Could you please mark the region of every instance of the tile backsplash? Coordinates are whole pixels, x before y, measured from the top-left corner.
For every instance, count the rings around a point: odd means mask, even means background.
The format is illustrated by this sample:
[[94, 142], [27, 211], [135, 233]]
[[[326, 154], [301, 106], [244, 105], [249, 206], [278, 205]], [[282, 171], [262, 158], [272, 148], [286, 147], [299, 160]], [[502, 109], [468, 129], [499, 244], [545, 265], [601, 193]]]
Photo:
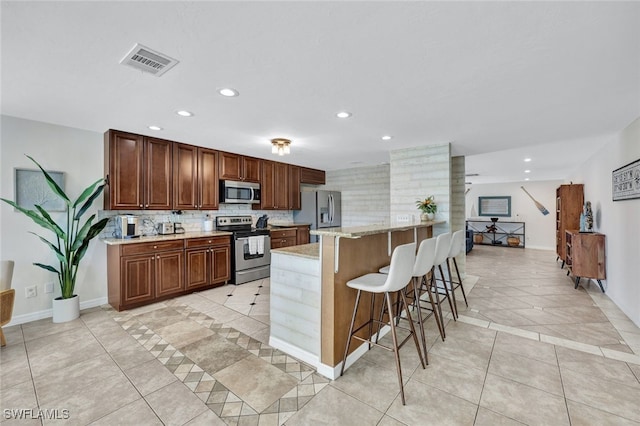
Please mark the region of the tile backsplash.
[[156, 227], [158, 223], [165, 222], [177, 222], [181, 223], [186, 232], [191, 232], [202, 231], [204, 228], [204, 222], [207, 216], [213, 220], [215, 230], [215, 217], [219, 216], [242, 215], [251, 215], [253, 219], [253, 225], [255, 225], [257, 218], [265, 214], [269, 217], [269, 223], [286, 223], [293, 222], [293, 216], [292, 211], [273, 211], [253, 210], [250, 205], [244, 205], [222, 204], [218, 210], [204, 211], [185, 210], [180, 214], [175, 214], [171, 211], [149, 210], [126, 211], [116, 210], [102, 210], [98, 212], [99, 219], [109, 217], [110, 219], [106, 227], [100, 235], [100, 238], [114, 238], [115, 224], [114, 216], [126, 214], [134, 215], [138, 217], [143, 235], [157, 235]]

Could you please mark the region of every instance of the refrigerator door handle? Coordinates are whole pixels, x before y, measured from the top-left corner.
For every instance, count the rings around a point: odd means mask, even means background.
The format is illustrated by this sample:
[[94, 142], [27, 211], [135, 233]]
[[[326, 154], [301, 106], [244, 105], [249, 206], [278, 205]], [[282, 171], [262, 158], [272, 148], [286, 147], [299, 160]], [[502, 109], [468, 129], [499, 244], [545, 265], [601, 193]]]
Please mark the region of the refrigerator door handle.
[[329, 194], [329, 220], [330, 224], [333, 224], [334, 208], [333, 202], [333, 198], [332, 194]]

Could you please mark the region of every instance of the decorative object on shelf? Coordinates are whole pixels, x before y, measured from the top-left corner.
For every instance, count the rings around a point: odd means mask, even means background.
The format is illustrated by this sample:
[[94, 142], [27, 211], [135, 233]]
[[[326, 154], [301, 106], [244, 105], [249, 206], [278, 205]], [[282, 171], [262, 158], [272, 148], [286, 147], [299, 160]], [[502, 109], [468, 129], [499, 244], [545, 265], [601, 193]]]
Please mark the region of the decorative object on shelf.
[[591, 202], [590, 201], [586, 201], [585, 206], [585, 231], [588, 232], [593, 232], [593, 215], [592, 211]]
[[640, 159], [637, 160], [617, 169], [612, 172], [612, 197], [613, 201], [627, 200], [640, 198]]
[[511, 217], [511, 196], [482, 196], [478, 198], [479, 209], [478, 214], [480, 216], [490, 216]]
[[473, 231], [474, 244], [489, 245], [518, 248], [525, 248], [525, 222], [509, 222], [498, 221], [496, 217], [491, 219], [495, 219], [490, 222], [486, 220], [467, 220], [466, 225], [467, 229]]
[[422, 200], [417, 200], [416, 203], [417, 208], [422, 211], [421, 218], [422, 222], [433, 220], [437, 211], [437, 206], [434, 201], [434, 196], [432, 195]]
[[507, 239], [507, 244], [512, 247], [518, 247], [520, 244], [520, 239], [518, 236], [512, 235], [508, 235], [506, 241]]
[[272, 154], [277, 154], [281, 156], [286, 154], [290, 154], [290, 150], [291, 140], [283, 138], [275, 138], [271, 140], [272, 146]]
[[[109, 219], [105, 218], [93, 224], [96, 214], [91, 215], [83, 224], [79, 223], [82, 217], [102, 192], [106, 183], [103, 177], [90, 185], [73, 202], [51, 176], [32, 157], [27, 156], [41, 171], [49, 187], [66, 205], [66, 222], [61, 226], [56, 223], [48, 212], [40, 205], [35, 205], [36, 210], [32, 210], [19, 206], [16, 202], [2, 198], [4, 202], [8, 203], [31, 219], [37, 224], [55, 234], [56, 244], [40, 236], [40, 240], [50, 247], [58, 260], [58, 268], [40, 263], [34, 263], [36, 266], [57, 274], [62, 296], [56, 299], [73, 299], [71, 310], [71, 314], [65, 312], [61, 313], [56, 311], [57, 304], [53, 303], [53, 322], [68, 321], [79, 317], [79, 299], [74, 292], [79, 264], [88, 249], [90, 241], [99, 235], [106, 225]], [[69, 316], [75, 315], [75, 318]]]
[[531, 198], [538, 209], [543, 215], [548, 215], [549, 213], [549, 211], [540, 203], [530, 195], [526, 189], [522, 186], [521, 185], [521, 189]]

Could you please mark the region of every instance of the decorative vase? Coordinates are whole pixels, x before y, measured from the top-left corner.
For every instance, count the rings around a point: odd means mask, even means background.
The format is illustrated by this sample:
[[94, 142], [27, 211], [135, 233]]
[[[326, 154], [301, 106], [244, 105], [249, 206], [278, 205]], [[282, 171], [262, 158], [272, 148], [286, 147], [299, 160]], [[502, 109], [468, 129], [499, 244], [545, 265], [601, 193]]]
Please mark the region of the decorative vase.
[[59, 323], [68, 322], [79, 318], [80, 314], [79, 299], [78, 295], [73, 295], [72, 297], [67, 299], [63, 299], [60, 297], [53, 299], [52, 303], [53, 319], [53, 323]]
[[509, 246], [516, 247], [520, 245], [520, 238], [518, 237], [510, 236], [512, 237], [507, 237], [507, 243]]
[[421, 222], [425, 222], [434, 220], [435, 216], [435, 214], [433, 213], [421, 213], [420, 217], [421, 221]]
[[479, 244], [483, 242], [483, 235], [479, 233], [474, 233], [473, 239], [475, 244], [476, 243]]

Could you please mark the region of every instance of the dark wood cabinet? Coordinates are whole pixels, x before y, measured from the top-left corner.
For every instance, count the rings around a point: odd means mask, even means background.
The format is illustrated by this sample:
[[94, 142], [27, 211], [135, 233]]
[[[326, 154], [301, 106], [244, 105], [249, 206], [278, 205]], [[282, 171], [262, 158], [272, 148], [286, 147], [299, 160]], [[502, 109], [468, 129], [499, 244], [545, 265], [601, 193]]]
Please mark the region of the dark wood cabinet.
[[297, 245], [309, 244], [310, 242], [310, 226], [308, 225], [300, 225], [298, 226], [297, 227]]
[[296, 228], [283, 228], [281, 229], [271, 230], [270, 234], [271, 240], [271, 248], [273, 249], [286, 247], [293, 246], [297, 245], [297, 232]]
[[293, 165], [288, 165], [288, 210], [301, 210], [301, 205], [300, 182], [301, 167]]
[[289, 205], [288, 200], [289, 192], [288, 165], [284, 163], [263, 160], [262, 168], [261, 191], [261, 201], [258, 208], [264, 210], [289, 210]]
[[160, 253], [156, 254], [155, 263], [155, 275], [154, 280], [155, 284], [156, 296], [158, 298], [165, 296], [182, 293], [185, 289], [184, 282], [184, 272], [185, 258], [184, 249]]
[[218, 209], [218, 203], [217, 151], [185, 144], [174, 143], [174, 151], [173, 155], [174, 163], [174, 199], [173, 208], [187, 210], [202, 209], [209, 210]]
[[569, 273], [575, 277], [575, 288], [577, 288], [581, 278], [596, 279], [603, 293], [604, 289], [601, 280], [606, 279], [605, 235], [598, 233], [581, 233], [576, 230], [567, 230], [565, 238], [566, 244], [565, 258]]
[[186, 271], [186, 286], [188, 290], [206, 286], [221, 285], [227, 282], [230, 278], [230, 242], [229, 237], [207, 237], [187, 240], [186, 245], [187, 248], [186, 253], [187, 266]]
[[261, 175], [261, 159], [225, 152], [220, 152], [219, 163], [219, 171], [220, 179], [226, 179], [230, 180], [254, 182], [259, 183]]
[[155, 295], [153, 282], [155, 261], [151, 254], [146, 255], [128, 256], [121, 258], [121, 276], [120, 280], [124, 284], [121, 286], [122, 298], [121, 302], [123, 306], [132, 306], [136, 304], [153, 301]]
[[321, 170], [302, 167], [301, 169], [300, 182], [306, 184], [321, 185], [325, 185], [326, 178], [325, 171]]
[[114, 130], [110, 130], [105, 133], [104, 139], [105, 151], [105, 169], [108, 179], [108, 187], [105, 192], [104, 203], [104, 209], [121, 210], [164, 209], [172, 209], [172, 142]]
[[579, 229], [580, 225], [580, 215], [582, 211], [584, 202], [583, 191], [583, 184], [571, 184], [569, 185], [560, 185], [556, 191], [556, 249], [557, 255], [563, 262], [563, 267], [566, 260], [566, 231], [569, 230]]

